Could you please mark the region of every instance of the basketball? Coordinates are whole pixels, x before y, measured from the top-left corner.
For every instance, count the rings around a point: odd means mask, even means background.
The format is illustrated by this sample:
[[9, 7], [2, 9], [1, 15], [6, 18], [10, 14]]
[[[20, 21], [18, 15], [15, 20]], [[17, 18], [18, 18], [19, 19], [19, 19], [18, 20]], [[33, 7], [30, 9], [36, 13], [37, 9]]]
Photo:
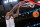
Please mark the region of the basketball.
[[39, 18], [39, 12], [35, 11], [33, 13], [33, 17], [37, 18], [38, 16]]

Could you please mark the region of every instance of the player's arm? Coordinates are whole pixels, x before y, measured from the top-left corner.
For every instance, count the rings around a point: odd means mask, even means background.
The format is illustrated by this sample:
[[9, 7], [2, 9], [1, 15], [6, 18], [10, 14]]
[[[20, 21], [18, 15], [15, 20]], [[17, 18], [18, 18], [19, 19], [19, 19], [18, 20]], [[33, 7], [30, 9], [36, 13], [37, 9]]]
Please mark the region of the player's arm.
[[[7, 12], [6, 16], [6, 20], [9, 20], [11, 15], [13, 14], [14, 10], [16, 10], [18, 8], [19, 4], [19, 3], [13, 7], [11, 11]], [[14, 18], [16, 15], [15, 13]], [[17, 14], [18, 14], [18, 13], [17, 12]]]
[[20, 2], [14, 6], [10, 12], [14, 12], [14, 10], [16, 10], [19, 6], [21, 2]]
[[17, 17], [19, 15], [19, 11], [20, 3], [22, 2], [20, 2], [14, 7], [13, 8], [10, 12], [14, 12], [14, 10], [16, 10], [17, 9], [16, 15], [15, 13], [13, 16], [13, 18]]
[[12, 15], [14, 11], [18, 6], [17, 6], [10, 11], [6, 13], [6, 20], [9, 20], [11, 15]]
[[17, 10], [16, 14], [13, 15], [13, 18], [17, 17], [19, 14], [19, 9], [20, 5]]

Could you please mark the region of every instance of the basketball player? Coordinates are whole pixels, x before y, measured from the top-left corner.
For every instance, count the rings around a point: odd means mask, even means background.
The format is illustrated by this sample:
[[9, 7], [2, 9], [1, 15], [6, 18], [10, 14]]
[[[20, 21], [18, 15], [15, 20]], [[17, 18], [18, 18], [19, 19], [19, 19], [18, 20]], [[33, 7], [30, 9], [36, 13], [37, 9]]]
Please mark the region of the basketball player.
[[[6, 18], [6, 26], [9, 27], [15, 27], [14, 18], [18, 16], [19, 12], [19, 8], [17, 7], [21, 7], [18, 5], [21, 3], [19, 3], [15, 6], [14, 6], [12, 10], [8, 12], [7, 11]], [[14, 12], [16, 10], [17, 8], [17, 11], [15, 15]]]
[[[7, 27], [15, 27], [14, 18], [18, 16], [19, 12], [19, 8], [17, 7], [20, 7], [20, 3], [22, 2], [18, 3], [16, 6], [15, 5], [11, 11], [7, 12], [6, 17], [6, 23]], [[17, 11], [15, 15], [14, 12], [16, 10], [17, 8]]]

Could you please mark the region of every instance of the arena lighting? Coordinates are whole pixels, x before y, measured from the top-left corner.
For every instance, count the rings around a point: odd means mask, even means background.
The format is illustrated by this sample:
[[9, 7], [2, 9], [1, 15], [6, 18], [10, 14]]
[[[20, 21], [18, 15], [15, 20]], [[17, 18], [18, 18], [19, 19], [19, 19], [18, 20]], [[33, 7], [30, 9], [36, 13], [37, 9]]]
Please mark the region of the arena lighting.
[[3, 15], [2, 17], [4, 17]]
[[9, 2], [16, 2], [18, 0], [9, 0]]
[[12, 0], [16, 2], [18, 0]]
[[5, 4], [9, 3], [7, 2], [9, 1], [4, 1]]
[[13, 2], [13, 0], [9, 0], [9, 2]]
[[40, 1], [37, 2], [40, 3]]

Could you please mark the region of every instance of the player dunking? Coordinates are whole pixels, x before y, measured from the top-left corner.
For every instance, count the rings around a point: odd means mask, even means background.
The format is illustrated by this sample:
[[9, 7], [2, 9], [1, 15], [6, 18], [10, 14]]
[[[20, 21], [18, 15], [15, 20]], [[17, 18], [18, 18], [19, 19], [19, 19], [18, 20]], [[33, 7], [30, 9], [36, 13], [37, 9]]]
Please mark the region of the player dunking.
[[[17, 7], [21, 7], [19, 5], [21, 4], [19, 3], [15, 6], [14, 6], [12, 10], [8, 12], [7, 11], [6, 18], [6, 26], [9, 27], [15, 27], [14, 18], [18, 16], [19, 12], [19, 8]], [[17, 8], [17, 11], [15, 15], [14, 12], [16, 10]]]
[[[14, 23], [15, 24], [14, 22], [14, 18], [18, 16], [19, 12], [19, 8], [17, 7], [20, 7], [20, 3], [22, 2], [18, 3], [16, 6], [15, 5], [11, 11], [7, 12], [6, 17], [6, 23], [7, 27], [15, 27]], [[17, 8], [17, 11], [15, 15], [14, 12], [16, 10]], [[27, 5], [29, 6], [33, 5], [32, 4]], [[33, 7], [35, 6], [31, 6]]]

